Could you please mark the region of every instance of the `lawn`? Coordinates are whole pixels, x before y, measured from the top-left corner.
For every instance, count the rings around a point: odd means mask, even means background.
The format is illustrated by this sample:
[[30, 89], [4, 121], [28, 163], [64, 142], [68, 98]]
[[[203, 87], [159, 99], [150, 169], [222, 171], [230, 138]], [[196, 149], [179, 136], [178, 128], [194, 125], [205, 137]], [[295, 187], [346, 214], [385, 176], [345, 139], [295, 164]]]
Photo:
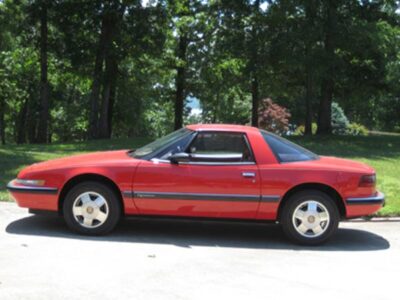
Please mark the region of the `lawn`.
[[[400, 215], [400, 136], [393, 135], [393, 136], [386, 135], [384, 136], [352, 137], [341, 137], [337, 136], [327, 137], [293, 137], [290, 139], [319, 154], [335, 156], [352, 159], [364, 162], [375, 168], [377, 172], [378, 184], [378, 188], [386, 194], [387, 204], [379, 213], [379, 215], [386, 216]], [[16, 145], [0, 146], [0, 201], [7, 201], [9, 200], [5, 187], [8, 181], [15, 177], [19, 170], [28, 165], [36, 162], [74, 154], [83, 153], [93, 151], [117, 149], [132, 149], [144, 144], [150, 140], [147, 138], [133, 138], [129, 139], [124, 139], [102, 140], [77, 143], [42, 145]]]

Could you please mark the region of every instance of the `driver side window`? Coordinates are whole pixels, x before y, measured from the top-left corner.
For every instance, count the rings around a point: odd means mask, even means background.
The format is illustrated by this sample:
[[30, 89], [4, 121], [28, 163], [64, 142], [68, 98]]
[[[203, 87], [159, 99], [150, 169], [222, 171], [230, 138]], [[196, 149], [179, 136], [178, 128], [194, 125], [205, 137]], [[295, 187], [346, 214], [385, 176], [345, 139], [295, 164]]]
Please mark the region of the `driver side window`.
[[246, 137], [243, 133], [219, 132], [199, 132], [196, 137], [189, 146], [187, 151], [190, 155], [190, 162], [225, 162], [227, 163], [232, 162], [255, 162]]

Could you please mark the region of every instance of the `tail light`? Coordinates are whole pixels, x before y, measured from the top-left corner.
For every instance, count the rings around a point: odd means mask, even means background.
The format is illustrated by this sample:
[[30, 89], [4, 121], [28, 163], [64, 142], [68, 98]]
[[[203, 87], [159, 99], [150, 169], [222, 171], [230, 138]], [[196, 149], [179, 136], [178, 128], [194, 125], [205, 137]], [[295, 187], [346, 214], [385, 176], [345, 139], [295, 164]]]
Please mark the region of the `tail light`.
[[370, 175], [365, 175], [361, 176], [359, 184], [360, 187], [374, 187], [376, 183], [376, 175], [374, 174]]

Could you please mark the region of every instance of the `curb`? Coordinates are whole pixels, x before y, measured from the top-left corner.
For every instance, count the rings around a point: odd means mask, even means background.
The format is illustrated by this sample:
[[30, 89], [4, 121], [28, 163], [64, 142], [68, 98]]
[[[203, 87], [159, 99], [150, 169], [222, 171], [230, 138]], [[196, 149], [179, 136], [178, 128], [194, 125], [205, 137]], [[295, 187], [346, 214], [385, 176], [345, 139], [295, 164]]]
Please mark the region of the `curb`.
[[341, 222], [400, 222], [400, 217], [374, 217], [370, 218], [366, 217], [368, 218], [360, 218], [348, 220], [344, 220]]

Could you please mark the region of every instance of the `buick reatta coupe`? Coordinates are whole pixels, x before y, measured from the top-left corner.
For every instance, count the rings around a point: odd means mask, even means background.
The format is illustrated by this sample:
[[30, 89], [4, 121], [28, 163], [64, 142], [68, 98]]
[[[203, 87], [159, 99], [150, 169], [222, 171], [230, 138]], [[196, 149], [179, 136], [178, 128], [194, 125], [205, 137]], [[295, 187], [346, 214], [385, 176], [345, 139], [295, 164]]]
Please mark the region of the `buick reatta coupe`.
[[237, 125], [200, 124], [187, 126], [136, 150], [124, 150], [93, 153], [52, 160], [34, 164], [24, 169], [8, 184], [7, 188], [20, 207], [29, 208], [32, 213], [47, 211], [57, 212], [71, 229], [81, 234], [98, 235], [109, 233], [123, 216], [155, 217], [161, 216], [268, 222], [276, 222], [282, 225], [284, 233], [295, 242], [307, 245], [321, 244], [329, 239], [336, 231], [340, 220], [369, 215], [380, 209], [385, 197], [375, 188], [376, 178], [374, 169], [362, 163], [333, 157], [319, 156], [285, 139], [257, 128]]

